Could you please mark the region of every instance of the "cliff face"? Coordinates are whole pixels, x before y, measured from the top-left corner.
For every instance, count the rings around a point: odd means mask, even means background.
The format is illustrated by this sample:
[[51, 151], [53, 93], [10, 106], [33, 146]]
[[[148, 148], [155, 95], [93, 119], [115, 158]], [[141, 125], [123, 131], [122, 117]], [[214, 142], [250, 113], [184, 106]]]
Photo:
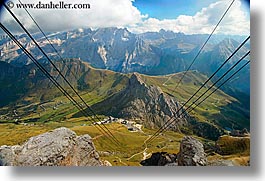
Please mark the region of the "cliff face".
[[[115, 94], [109, 98], [99, 103], [92, 106], [92, 109], [97, 111], [100, 114], [128, 119], [133, 119], [138, 120], [144, 125], [152, 128], [161, 126], [168, 120], [172, 117], [178, 117], [183, 110], [177, 111], [181, 106], [171, 97], [163, 92], [158, 86], [150, 85], [150, 86], [145, 83], [139, 74], [134, 73], [131, 77], [126, 88], [118, 93]], [[178, 126], [187, 125], [187, 122], [183, 119], [178, 120]], [[174, 123], [170, 129], [178, 129]]]
[[25, 143], [21, 146], [0, 146], [0, 166], [101, 166], [102, 164], [100, 160], [99, 161], [99, 156], [89, 135], [78, 136], [72, 131], [66, 128], [58, 128], [53, 131], [42, 134], [31, 138]]

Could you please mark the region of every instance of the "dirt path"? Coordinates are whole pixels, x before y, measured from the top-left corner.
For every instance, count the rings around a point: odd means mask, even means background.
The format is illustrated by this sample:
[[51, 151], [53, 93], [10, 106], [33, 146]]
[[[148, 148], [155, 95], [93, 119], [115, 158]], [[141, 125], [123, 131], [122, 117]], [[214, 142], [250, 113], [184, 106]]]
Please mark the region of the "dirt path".
[[145, 160], [149, 155], [150, 157], [151, 153], [147, 153], [148, 148], [146, 142], [151, 136], [152, 135], [148, 135], [148, 138], [144, 141], [145, 149], [144, 150], [133, 155], [129, 158], [126, 160], [128, 161], [134, 157], [138, 155], [143, 154], [143, 156], [142, 160]]
[[166, 86], [168, 86], [166, 84], [172, 77], [173, 76], [169, 76], [167, 80], [161, 85]]
[[125, 165], [123, 166], [129, 166], [121, 160], [122, 159], [116, 156], [115, 158], [117, 158], [121, 164]]

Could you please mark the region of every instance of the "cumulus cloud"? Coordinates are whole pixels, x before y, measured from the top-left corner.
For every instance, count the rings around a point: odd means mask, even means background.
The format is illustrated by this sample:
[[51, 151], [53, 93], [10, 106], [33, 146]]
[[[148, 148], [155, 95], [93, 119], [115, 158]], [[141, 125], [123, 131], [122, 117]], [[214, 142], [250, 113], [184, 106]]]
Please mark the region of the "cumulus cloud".
[[[231, 2], [230, 0], [221, 0], [211, 4], [209, 6], [202, 9], [193, 16], [181, 15], [173, 19], [168, 19], [160, 20], [155, 18], [149, 17], [140, 12], [137, 8], [133, 6], [132, 0], [74, 0], [76, 1], [68, 0], [64, 0], [65, 3], [88, 3], [91, 5], [91, 9], [81, 10], [52, 10], [28, 9], [36, 20], [45, 31], [59, 31], [85, 27], [97, 28], [106, 27], [126, 27], [131, 31], [135, 33], [141, 33], [149, 31], [158, 31], [161, 29], [170, 30], [176, 32], [182, 32], [186, 34], [209, 34], [213, 29], [216, 24]], [[231, 8], [218, 28], [216, 33], [245, 35], [249, 34], [250, 24], [248, 14], [243, 10], [241, 1], [237, 0], [236, 1]], [[32, 31], [37, 30], [33, 23], [23, 9], [12, 8], [12, 9], [26, 27]], [[1, 18], [1, 22], [10, 27], [15, 31], [20, 31], [19, 27], [14, 22], [8, 13], [4, 13]], [[24, 3], [30, 3], [34, 2], [38, 4], [39, 0], [20, 0]], [[41, 3], [48, 3], [52, 0], [42, 0]], [[54, 4], [62, 0], [53, 0]], [[13, 0], [16, 4], [18, 0]]]
[[[170, 30], [176, 32], [182, 32], [186, 34], [209, 34], [214, 28], [221, 17], [224, 13], [231, 2], [230, 0], [222, 0], [215, 3], [210, 4], [209, 6], [204, 8], [193, 16], [181, 15], [174, 19], [168, 19], [160, 20], [153, 18], [148, 18], [144, 20], [139, 24], [130, 26], [130, 30], [135, 32], [140, 33], [148, 31], [158, 31], [162, 28], [166, 30]], [[242, 5], [240, 1], [235, 1], [235, 2], [228, 12], [215, 33], [226, 34], [233, 34], [246, 35], [250, 33], [250, 21], [246, 11], [243, 10]]]
[[[89, 9], [70, 9], [66, 10], [56, 9], [28, 9], [32, 15], [44, 30], [49, 31], [58, 31], [77, 28], [84, 27], [98, 28], [99, 27], [125, 27], [131, 24], [139, 23], [145, 17], [137, 8], [132, 5], [132, 0], [74, 0], [76, 1], [68, 0], [63, 0], [65, 4], [66, 3], [85, 4], [89, 3], [91, 8]], [[15, 7], [12, 10], [19, 18], [24, 25], [28, 28], [33, 30], [35, 26], [26, 13], [24, 9], [19, 9]], [[13, 24], [15, 24], [11, 16], [4, 10], [1, 21], [11, 26]], [[59, 3], [60, 0], [21, 0], [23, 4], [30, 3], [37, 3], [41, 1], [41, 3], [50, 3], [51, 1], [54, 3]], [[11, 0], [15, 3], [19, 3], [18, 0]], [[14, 30], [18, 27], [14, 25], [13, 26]]]

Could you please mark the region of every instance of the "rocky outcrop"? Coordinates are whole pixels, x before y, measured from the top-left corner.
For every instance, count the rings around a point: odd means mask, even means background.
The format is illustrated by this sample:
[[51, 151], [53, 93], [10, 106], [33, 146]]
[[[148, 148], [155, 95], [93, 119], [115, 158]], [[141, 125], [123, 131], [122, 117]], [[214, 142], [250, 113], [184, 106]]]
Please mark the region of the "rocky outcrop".
[[78, 136], [72, 131], [66, 128], [59, 128], [49, 132], [45, 133], [31, 138], [25, 143], [21, 146], [0, 146], [0, 165], [5, 166], [101, 166], [102, 164], [96, 151], [94, 145], [90, 136], [88, 135]]
[[178, 154], [170, 154], [165, 152], [161, 152], [153, 153], [151, 157], [145, 160], [141, 161], [141, 165], [146, 166], [206, 166], [207, 162], [206, 154], [204, 150], [203, 144], [194, 138], [190, 136], [185, 136], [181, 142], [180, 146], [180, 150]]
[[172, 97], [164, 93], [159, 87], [152, 85], [147, 85], [143, 79], [142, 79], [140, 74], [134, 73], [131, 77], [126, 88], [118, 93], [115, 94], [109, 98], [99, 103], [92, 106], [92, 109], [97, 111], [97, 113], [121, 118], [139, 120], [141, 124], [152, 128], [156, 127], [160, 127], [168, 120], [172, 117], [180, 116], [180, 118], [178, 121], [178, 125], [172, 124], [170, 128], [178, 131], [178, 126], [188, 125], [184, 119], [182, 119], [184, 114], [180, 114], [184, 111], [179, 108], [181, 107], [176, 100]]
[[180, 151], [178, 155], [178, 165], [181, 166], [206, 166], [207, 163], [206, 154], [205, 155], [203, 144], [194, 138], [190, 136], [186, 136], [182, 141], [180, 147]]
[[245, 128], [241, 130], [233, 130], [230, 132], [230, 136], [239, 137], [245, 137], [250, 135], [249, 131]]
[[216, 152], [221, 155], [228, 155], [235, 154], [248, 155], [250, 154], [250, 137], [236, 137], [225, 135], [226, 136], [221, 136], [216, 142]]
[[224, 134], [224, 131], [216, 126], [212, 124], [205, 122], [196, 122], [196, 123], [192, 125], [192, 129], [194, 134], [200, 137], [201, 137], [212, 140], [217, 141], [220, 136]]
[[153, 153], [151, 157], [145, 160], [141, 161], [141, 163], [140, 164], [144, 166], [164, 166], [168, 165], [169, 166], [173, 166], [170, 164], [176, 164], [177, 155], [175, 154], [171, 154], [164, 152], [156, 152], [158, 153]]

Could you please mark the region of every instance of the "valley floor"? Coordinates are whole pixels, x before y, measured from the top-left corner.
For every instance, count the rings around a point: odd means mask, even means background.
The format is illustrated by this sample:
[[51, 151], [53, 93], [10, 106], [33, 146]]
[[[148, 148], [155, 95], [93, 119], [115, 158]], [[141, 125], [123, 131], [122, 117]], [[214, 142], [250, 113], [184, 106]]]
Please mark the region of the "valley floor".
[[[100, 155], [101, 160], [110, 162], [114, 166], [141, 166], [140, 162], [145, 159], [150, 157], [154, 153], [159, 152], [178, 153], [179, 151], [180, 142], [185, 135], [170, 131], [168, 131], [161, 135], [152, 143], [146, 144], [146, 140], [157, 130], [154, 130], [143, 128], [142, 131], [136, 132], [131, 132], [124, 124], [116, 123], [106, 124], [106, 126], [121, 143], [121, 146], [117, 146], [110, 141], [106, 136], [101, 134], [94, 126], [85, 124], [86, 122], [78, 120], [70, 120], [72, 121], [60, 122], [38, 123], [25, 125], [9, 123], [0, 124], [0, 145], [12, 145], [21, 144], [31, 137], [54, 129], [60, 127], [67, 127], [74, 131], [79, 135], [88, 134], [92, 137], [96, 148]], [[228, 160], [232, 160], [234, 165], [247, 165], [249, 161], [249, 156], [245, 153], [222, 156], [215, 153], [208, 156], [208, 160], [210, 161], [218, 159]], [[201, 142], [214, 144], [213, 142], [200, 138], [198, 138]]]

